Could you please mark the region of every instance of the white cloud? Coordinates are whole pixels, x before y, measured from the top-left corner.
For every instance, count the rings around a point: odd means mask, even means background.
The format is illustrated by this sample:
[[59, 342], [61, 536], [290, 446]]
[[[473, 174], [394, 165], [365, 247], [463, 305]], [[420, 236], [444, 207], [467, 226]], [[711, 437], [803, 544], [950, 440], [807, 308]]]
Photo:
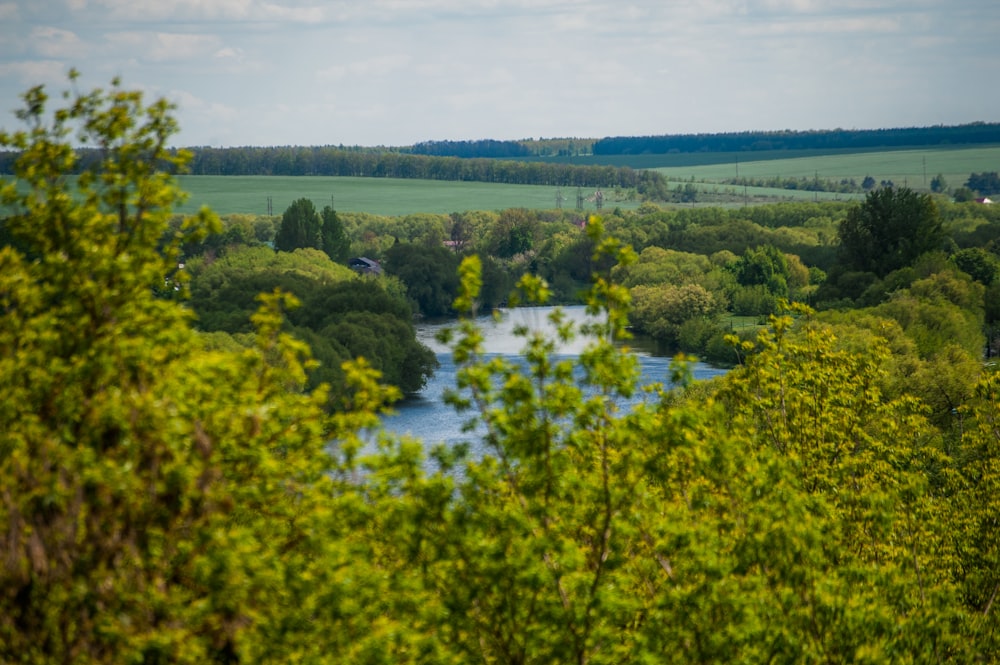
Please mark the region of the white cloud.
[[[752, 11], [762, 10], [769, 13], [780, 14], [818, 14], [837, 13], [845, 11], [866, 10], [876, 9], [887, 4], [896, 4], [903, 5], [903, 0], [748, 0], [747, 3]], [[913, 6], [914, 2], [908, 2], [905, 6]]]
[[243, 53], [242, 49], [230, 47], [225, 47], [218, 50], [214, 53], [214, 57], [221, 59], [233, 59], [239, 61], [243, 60]]
[[171, 90], [166, 96], [171, 102], [177, 105], [181, 111], [205, 114], [224, 120], [230, 120], [239, 116], [239, 110], [231, 106], [221, 103], [207, 100], [187, 90]]
[[286, 2], [278, 3], [265, 0], [94, 0], [98, 4], [105, 8], [113, 19], [147, 23], [162, 21], [167, 19], [190, 21], [257, 21], [274, 20], [301, 23], [317, 23], [324, 19], [326, 12], [321, 4], [307, 4], [299, 7]]
[[[994, 80], [993, 66], [1000, 54], [1000, 3], [993, 0], [679, 0], [0, 0], [0, 99], [12, 99], [29, 84], [65, 81], [65, 72], [72, 64], [99, 85], [115, 74], [156, 94], [177, 89], [185, 140], [202, 143], [214, 137], [235, 145], [323, 141], [372, 144], [427, 139], [654, 133], [838, 126], [891, 126], [895, 117], [904, 123], [964, 121], [974, 112], [989, 121], [1000, 107], [998, 88], [973, 82]], [[289, 109], [279, 113], [270, 99], [281, 99]]]
[[66, 75], [69, 68], [60, 61], [50, 60], [31, 60], [12, 63], [0, 64], [0, 79], [11, 77], [17, 79], [20, 85], [26, 85], [30, 86], [42, 84], [62, 84], [66, 82]]
[[378, 77], [383, 77], [393, 72], [407, 67], [411, 62], [411, 56], [402, 54], [395, 54], [376, 57], [343, 65], [335, 65], [321, 69], [317, 73], [317, 77], [323, 80], [335, 81], [353, 77], [363, 78]]
[[758, 36], [765, 37], [788, 36], [805, 38], [818, 35], [823, 36], [838, 34], [853, 34], [873, 36], [879, 34], [900, 33], [903, 29], [899, 18], [886, 16], [875, 16], [871, 17], [831, 17], [782, 22], [764, 22], [750, 23], [738, 28], [738, 33], [744, 37]]
[[66, 58], [70, 59], [79, 58], [84, 55], [87, 49], [85, 44], [76, 34], [68, 30], [47, 26], [42, 26], [32, 29], [29, 43], [32, 49], [41, 55], [48, 58]]
[[211, 55], [219, 51], [221, 44], [220, 38], [214, 35], [169, 33], [161, 32], [154, 33], [144, 32], [120, 32], [107, 35], [107, 41], [118, 50], [125, 51], [138, 62], [145, 61], [159, 62], [192, 60]]

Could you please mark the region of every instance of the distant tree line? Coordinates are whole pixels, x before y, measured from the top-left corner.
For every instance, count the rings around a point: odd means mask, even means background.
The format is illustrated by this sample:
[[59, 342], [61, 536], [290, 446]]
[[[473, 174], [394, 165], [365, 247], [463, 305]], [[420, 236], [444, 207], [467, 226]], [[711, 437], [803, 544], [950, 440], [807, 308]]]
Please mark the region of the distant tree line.
[[428, 141], [416, 144], [409, 148], [400, 148], [399, 152], [409, 152], [415, 154], [469, 158], [492, 158], [507, 159], [523, 157], [571, 156], [591, 154], [591, 147], [596, 139], [574, 138], [539, 138], [514, 141], [480, 140], [450, 141]]
[[517, 141], [503, 141], [487, 139], [486, 140], [464, 141], [428, 141], [415, 144], [411, 149], [412, 154], [439, 156], [449, 156], [467, 158], [506, 158], [530, 156], [534, 154], [524, 143]]
[[839, 180], [831, 179], [821, 179], [817, 177], [791, 177], [771, 176], [758, 178], [748, 177], [738, 177], [724, 179], [721, 183], [730, 185], [775, 188], [792, 190], [845, 193], [855, 193], [871, 189], [874, 185], [874, 178], [871, 186], [867, 187], [858, 184], [856, 180], [844, 178]]
[[979, 144], [1000, 142], [1000, 123], [977, 122], [963, 125], [861, 130], [752, 131], [704, 134], [684, 134], [637, 137], [610, 137], [596, 141], [592, 147], [593, 155], [664, 154], [675, 152], [725, 152], [783, 150], [852, 149], [949, 144]]
[[584, 166], [478, 158], [443, 157], [428, 155], [407, 154], [394, 151], [350, 151], [332, 147], [240, 147], [236, 148], [192, 148], [193, 156], [190, 173], [194, 175], [274, 175], [297, 176], [306, 175], [401, 178], [561, 186], [638, 188], [644, 190], [665, 180], [660, 174], [623, 167], [601, 166]]
[[[507, 159], [443, 157], [402, 153], [390, 150], [351, 150], [328, 146], [318, 147], [285, 146], [281, 147], [188, 148], [193, 154], [189, 170], [190, 175], [210, 175], [245, 176], [249, 175], [374, 177], [576, 187], [636, 189], [647, 198], [662, 198], [655, 195], [666, 190], [667, 180], [659, 173], [604, 165], [583, 166], [537, 162], [512, 161]], [[74, 171], [92, 170], [101, 158], [99, 150], [81, 149]], [[10, 173], [17, 156], [16, 152], [0, 152], [0, 173]]]

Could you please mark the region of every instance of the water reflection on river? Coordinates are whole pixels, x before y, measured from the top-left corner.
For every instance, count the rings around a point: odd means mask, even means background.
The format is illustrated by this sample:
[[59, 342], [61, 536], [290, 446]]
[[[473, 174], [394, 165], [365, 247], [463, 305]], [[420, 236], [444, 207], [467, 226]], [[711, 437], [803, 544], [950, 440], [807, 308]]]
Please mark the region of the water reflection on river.
[[[443, 401], [444, 390], [454, 388], [455, 366], [449, 350], [437, 341], [436, 335], [444, 327], [454, 326], [454, 322], [417, 325], [417, 337], [436, 353], [440, 367], [421, 392], [395, 405], [395, 413], [384, 418], [383, 423], [386, 432], [411, 435], [429, 444], [444, 442], [450, 444], [477, 439], [475, 433], [462, 433], [462, 426], [469, 414], [459, 415]], [[547, 318], [552, 309], [548, 307], [508, 309], [499, 322], [488, 316], [482, 317], [478, 322], [484, 333], [484, 349], [487, 353], [514, 357], [519, 356], [525, 340], [514, 335], [514, 326], [524, 325], [534, 330], [549, 328]], [[636, 340], [630, 340], [629, 345], [638, 358], [641, 366], [641, 384], [669, 383], [670, 357], [659, 356], [649, 347]], [[587, 340], [581, 338], [559, 348], [558, 353], [560, 357], [575, 357], [584, 349]], [[693, 369], [694, 379], [707, 379], [721, 374], [725, 371], [699, 362]], [[585, 307], [563, 307], [566, 315], [579, 323], [587, 320]], [[644, 397], [640, 392], [637, 399]]]

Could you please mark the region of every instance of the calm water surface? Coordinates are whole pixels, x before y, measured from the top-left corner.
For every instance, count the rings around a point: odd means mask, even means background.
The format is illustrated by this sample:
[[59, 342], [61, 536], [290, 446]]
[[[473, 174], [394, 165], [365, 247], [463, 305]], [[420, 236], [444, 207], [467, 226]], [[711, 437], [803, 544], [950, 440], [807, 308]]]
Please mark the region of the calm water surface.
[[[440, 367], [421, 392], [395, 405], [394, 414], [384, 417], [383, 424], [387, 432], [400, 435], [412, 435], [428, 444], [476, 441], [475, 433], [462, 433], [463, 423], [469, 418], [468, 414], [459, 415], [443, 401], [444, 391], [455, 387], [455, 367], [450, 351], [436, 340], [436, 335], [442, 328], [454, 326], [454, 322], [417, 325], [417, 337], [437, 354]], [[501, 321], [497, 322], [490, 316], [481, 317], [478, 322], [484, 333], [484, 349], [486, 353], [507, 356], [512, 358], [519, 357], [525, 340], [514, 335], [514, 326], [524, 325], [534, 330], [549, 329], [547, 318], [552, 309], [548, 307], [506, 309]], [[638, 358], [641, 366], [641, 384], [646, 385], [659, 382], [668, 385], [671, 357], [660, 356], [637, 340], [629, 340], [629, 346]], [[727, 371], [698, 362], [693, 369], [694, 379], [708, 379], [722, 374]], [[586, 345], [587, 339], [578, 339], [558, 350], [559, 357], [577, 357]], [[587, 318], [584, 307], [563, 307], [566, 314], [577, 322], [584, 322]], [[641, 399], [644, 395], [640, 393], [636, 399]]]

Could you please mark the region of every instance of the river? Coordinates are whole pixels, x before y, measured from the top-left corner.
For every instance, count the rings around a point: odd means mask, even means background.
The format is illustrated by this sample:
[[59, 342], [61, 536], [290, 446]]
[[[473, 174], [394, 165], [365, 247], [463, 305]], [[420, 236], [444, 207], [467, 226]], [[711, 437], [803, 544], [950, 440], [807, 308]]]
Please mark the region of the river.
[[[468, 418], [468, 414], [458, 414], [443, 399], [444, 391], [455, 387], [455, 366], [449, 349], [437, 341], [436, 336], [441, 329], [456, 324], [452, 321], [445, 323], [423, 323], [417, 325], [417, 338], [436, 353], [440, 366], [422, 391], [394, 405], [394, 413], [383, 418], [383, 425], [386, 432], [399, 435], [411, 435], [430, 445], [443, 442], [449, 444], [465, 441], [475, 442], [475, 433], [462, 433], [462, 425]], [[524, 339], [513, 334], [515, 326], [524, 325], [534, 330], [549, 330], [548, 317], [553, 307], [534, 307], [505, 310], [503, 318], [498, 322], [489, 316], [480, 317], [477, 321], [484, 333], [484, 352], [518, 358], [524, 345]], [[646, 385], [658, 382], [669, 384], [669, 370], [672, 358], [656, 354], [653, 345], [645, 344], [638, 340], [629, 340], [629, 347], [639, 360], [641, 371], [640, 384]], [[698, 380], [712, 378], [728, 371], [698, 362], [693, 368], [693, 377]], [[560, 357], [577, 357], [585, 346], [588, 340], [579, 338], [557, 350]], [[587, 317], [584, 306], [563, 307], [567, 315], [578, 323], [586, 321]], [[636, 399], [641, 399], [641, 392]]]

